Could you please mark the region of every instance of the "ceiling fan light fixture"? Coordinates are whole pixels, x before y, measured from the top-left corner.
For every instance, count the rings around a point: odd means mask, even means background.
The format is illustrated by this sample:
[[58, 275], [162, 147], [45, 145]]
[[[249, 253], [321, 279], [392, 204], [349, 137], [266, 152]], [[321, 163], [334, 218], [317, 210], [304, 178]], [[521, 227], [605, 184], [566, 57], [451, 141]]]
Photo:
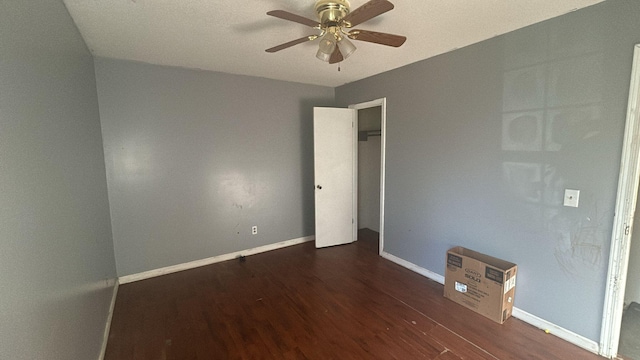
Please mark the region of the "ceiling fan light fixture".
[[316, 58], [317, 58], [322, 61], [327, 62], [329, 62], [331, 55], [332, 54], [327, 54], [323, 52], [319, 49], [316, 54]]
[[356, 47], [347, 37], [343, 37], [338, 41], [337, 45], [344, 59], [348, 58], [356, 49]]
[[337, 40], [335, 35], [333, 32], [327, 31], [325, 35], [321, 38], [319, 45], [319, 52], [321, 52], [329, 55], [332, 54], [335, 49]]
[[321, 38], [316, 56], [319, 59], [323, 61], [328, 62], [337, 45], [337, 40], [335, 35], [333, 32], [327, 31], [325, 35]]

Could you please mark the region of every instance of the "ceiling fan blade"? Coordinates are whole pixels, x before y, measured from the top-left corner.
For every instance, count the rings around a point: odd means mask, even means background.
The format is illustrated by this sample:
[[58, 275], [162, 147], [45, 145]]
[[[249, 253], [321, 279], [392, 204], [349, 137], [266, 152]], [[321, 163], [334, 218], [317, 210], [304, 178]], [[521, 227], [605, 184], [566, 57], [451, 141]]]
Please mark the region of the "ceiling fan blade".
[[352, 27], [362, 23], [384, 13], [393, 9], [394, 5], [390, 2], [386, 0], [371, 0], [348, 14], [343, 18], [343, 23], [345, 27]]
[[282, 10], [275, 10], [267, 12], [267, 15], [273, 16], [282, 19], [295, 22], [312, 27], [320, 26], [320, 24], [316, 21]]
[[377, 32], [364, 30], [360, 30], [354, 29], [348, 33], [348, 37], [353, 40], [364, 41], [384, 45], [396, 47], [403, 45], [406, 40], [406, 37], [398, 35]]
[[343, 60], [343, 56], [338, 47], [336, 45], [336, 47], [329, 60], [329, 64], [334, 64], [342, 61]]
[[266, 52], [273, 53], [290, 47], [299, 44], [317, 39], [319, 37], [316, 35], [311, 35], [299, 39], [293, 40], [265, 50]]

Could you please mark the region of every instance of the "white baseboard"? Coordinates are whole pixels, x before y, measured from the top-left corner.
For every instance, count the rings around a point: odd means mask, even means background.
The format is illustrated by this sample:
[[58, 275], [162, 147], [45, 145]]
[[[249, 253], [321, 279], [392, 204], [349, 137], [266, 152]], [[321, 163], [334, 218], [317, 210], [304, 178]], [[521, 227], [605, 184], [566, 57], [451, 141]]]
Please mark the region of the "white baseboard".
[[175, 265], [119, 277], [119, 283], [124, 284], [151, 278], [177, 272], [195, 268], [208, 265], [215, 263], [234, 259], [240, 256], [247, 256], [274, 250], [314, 240], [316, 236], [312, 235], [309, 236], [293, 239], [249, 249], [221, 255], [216, 256], [203, 259]]
[[105, 356], [106, 349], [112, 320], [119, 286], [118, 279], [108, 280], [108, 284], [113, 286], [112, 297], [106, 322], [103, 336], [103, 340], [101, 349], [99, 357], [99, 360], [103, 360]]
[[[517, 318], [538, 328], [545, 330], [549, 330], [549, 333], [577, 346], [597, 354], [599, 353], [600, 347], [598, 343], [573, 332], [556, 325], [548, 321], [526, 312], [514, 306], [512, 315]], [[381, 256], [397, 264], [424, 276], [441, 284], [444, 284], [444, 276], [438, 274], [396, 256], [383, 251]]]
[[387, 259], [397, 264], [415, 272], [437, 282], [444, 285], [444, 276], [443, 276], [412, 263], [389, 253], [383, 251], [381, 254], [382, 257]]
[[548, 330], [550, 334], [554, 335], [566, 341], [596, 354], [599, 354], [600, 347], [598, 343], [566, 329], [556, 325], [548, 321], [526, 312], [514, 306], [512, 316], [513, 316], [538, 328], [544, 330]]

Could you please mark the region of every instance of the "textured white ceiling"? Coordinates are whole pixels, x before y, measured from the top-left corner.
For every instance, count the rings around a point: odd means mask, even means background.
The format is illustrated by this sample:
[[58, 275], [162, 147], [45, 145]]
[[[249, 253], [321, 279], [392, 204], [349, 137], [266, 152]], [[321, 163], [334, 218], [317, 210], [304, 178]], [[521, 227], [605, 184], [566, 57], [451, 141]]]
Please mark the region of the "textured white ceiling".
[[[359, 48], [352, 56], [341, 63], [339, 72], [337, 64], [330, 65], [314, 58], [318, 41], [298, 45], [272, 54], [263, 51], [268, 48], [306, 35], [317, 34], [317, 30], [266, 15], [269, 10], [285, 10], [315, 20], [314, 0], [250, 0], [244, 1], [213, 0], [63, 0], [92, 53], [97, 56], [263, 77], [282, 80], [335, 87], [418, 61], [584, 7], [598, 3], [604, 0], [392, 0], [396, 8], [357, 27], [363, 29], [405, 35], [408, 39], [402, 47], [396, 48], [358, 41], [353, 42]], [[368, 0], [350, 0], [352, 11]]]

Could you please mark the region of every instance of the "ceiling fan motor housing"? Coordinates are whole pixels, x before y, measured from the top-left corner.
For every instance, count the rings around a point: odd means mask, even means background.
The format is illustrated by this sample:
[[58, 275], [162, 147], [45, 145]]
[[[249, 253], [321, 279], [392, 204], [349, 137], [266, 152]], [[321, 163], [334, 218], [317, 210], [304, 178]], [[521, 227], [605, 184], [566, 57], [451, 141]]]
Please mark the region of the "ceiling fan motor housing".
[[315, 6], [315, 10], [318, 16], [320, 23], [325, 27], [336, 26], [340, 21], [343, 18], [349, 13], [350, 3], [346, 0], [318, 0]]

